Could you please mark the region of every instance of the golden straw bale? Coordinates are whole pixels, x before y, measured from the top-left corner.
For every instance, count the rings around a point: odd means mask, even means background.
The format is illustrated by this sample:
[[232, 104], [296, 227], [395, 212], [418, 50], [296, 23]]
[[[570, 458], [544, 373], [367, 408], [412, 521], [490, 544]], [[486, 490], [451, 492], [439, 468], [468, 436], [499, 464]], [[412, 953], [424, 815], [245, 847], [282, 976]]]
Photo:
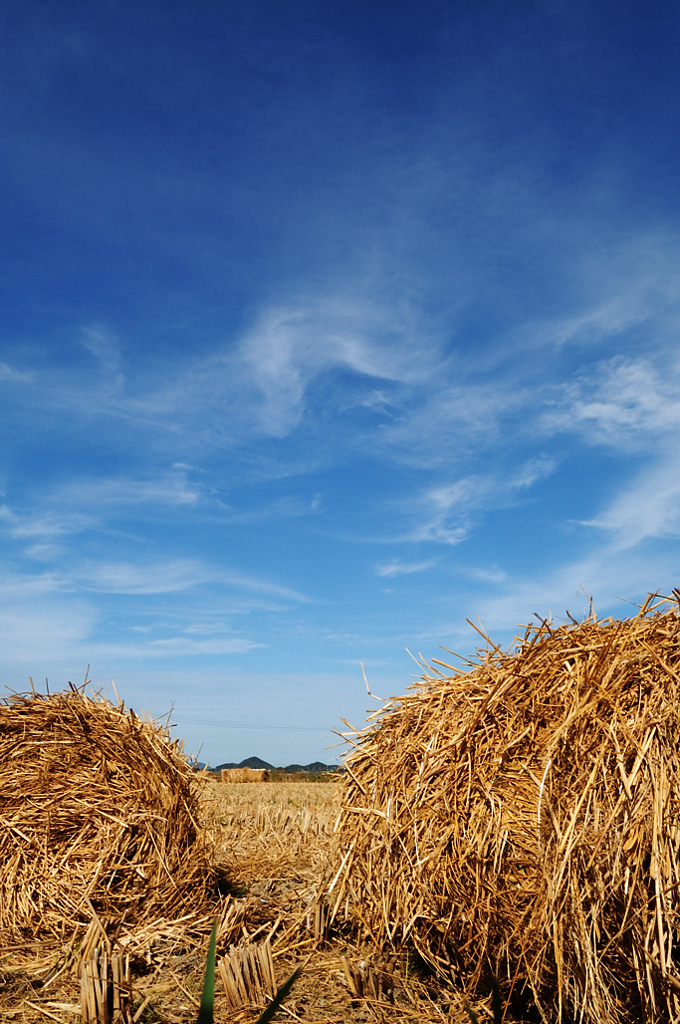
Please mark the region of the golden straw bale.
[[347, 761], [338, 860], [326, 887], [332, 916], [352, 917], [380, 945], [410, 943], [434, 967], [470, 991], [486, 991], [495, 975], [513, 1016], [513, 1000], [521, 993], [538, 1007], [545, 1021], [680, 1021], [680, 659], [680, 590], [674, 597], [648, 603], [629, 621], [589, 619], [555, 628], [549, 622], [529, 629], [507, 654], [490, 644], [464, 672], [437, 661], [408, 695], [391, 699], [362, 733]]
[[239, 783], [262, 782], [270, 781], [270, 772], [266, 769], [235, 768], [233, 769], [220, 769], [220, 781], [227, 783]]
[[53, 695], [14, 695], [0, 702], [0, 944], [40, 937], [64, 941], [85, 928], [95, 915], [101, 920], [129, 930], [142, 923], [204, 909], [211, 879], [208, 851], [197, 826], [197, 782], [180, 748], [161, 724], [140, 720], [133, 711], [73, 688]]

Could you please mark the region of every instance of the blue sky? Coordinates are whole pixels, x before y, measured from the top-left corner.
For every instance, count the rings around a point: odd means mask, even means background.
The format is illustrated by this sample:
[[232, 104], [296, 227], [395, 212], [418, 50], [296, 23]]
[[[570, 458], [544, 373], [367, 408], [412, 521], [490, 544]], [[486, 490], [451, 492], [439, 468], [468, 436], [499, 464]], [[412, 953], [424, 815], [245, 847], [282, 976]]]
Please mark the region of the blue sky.
[[90, 675], [134, 707], [173, 714], [188, 749], [215, 763], [256, 754], [277, 763], [329, 758], [340, 716], [360, 725], [369, 705], [359, 663], [377, 695], [401, 693], [418, 671], [408, 654], [440, 657], [440, 644], [468, 656], [478, 644], [468, 617], [505, 645], [532, 614], [581, 617], [591, 594], [598, 613], [624, 616], [651, 591], [668, 591], [680, 581], [680, 272], [678, 7], [662, 3], [218, 2], [4, 2], [0, 11], [0, 421], [3, 437], [0, 471], [0, 683], [24, 690], [29, 676], [55, 687]]

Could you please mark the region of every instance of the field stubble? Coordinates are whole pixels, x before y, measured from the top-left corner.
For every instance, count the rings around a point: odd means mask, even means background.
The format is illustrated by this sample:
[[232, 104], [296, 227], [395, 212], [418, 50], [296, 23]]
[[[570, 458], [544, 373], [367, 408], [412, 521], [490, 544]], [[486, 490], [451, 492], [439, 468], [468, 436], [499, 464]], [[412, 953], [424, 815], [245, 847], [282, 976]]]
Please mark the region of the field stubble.
[[402, 958], [387, 957], [367, 943], [358, 944], [352, 932], [327, 931], [316, 907], [320, 881], [335, 862], [336, 836], [333, 829], [340, 813], [342, 782], [295, 782], [235, 785], [207, 785], [204, 797], [206, 824], [215, 845], [216, 862], [225, 870], [234, 897], [248, 906], [245, 929], [257, 928], [265, 937], [274, 926], [271, 947], [279, 984], [300, 961], [309, 958], [303, 974], [279, 1016], [283, 1019], [330, 1024], [345, 1022], [452, 1022], [470, 1024], [461, 1001], [410, 961], [405, 952]]
[[[469, 1024], [461, 999], [409, 959], [408, 954], [389, 958], [366, 942], [358, 943], [352, 931], [328, 930], [318, 908], [319, 884], [333, 862], [336, 839], [334, 829], [341, 803], [342, 782], [278, 782], [227, 784], [207, 779], [202, 783], [202, 823], [211, 846], [220, 879], [214, 914], [219, 914], [215, 1023], [257, 1020], [257, 981], [266, 978], [259, 965], [268, 960], [278, 985], [303, 961], [306, 968], [276, 1019], [331, 1024], [374, 1021]], [[131, 1016], [137, 1024], [183, 1024], [196, 1019], [212, 916], [139, 939], [133, 964], [133, 995]], [[63, 955], [38, 945], [30, 950], [0, 950], [0, 1015], [19, 1024], [53, 1021], [78, 1023], [80, 1011], [79, 979]], [[254, 984], [245, 984], [253, 999], [239, 1006], [234, 964], [240, 965], [249, 957]], [[478, 1007], [480, 1021], [488, 1017], [483, 1006]]]

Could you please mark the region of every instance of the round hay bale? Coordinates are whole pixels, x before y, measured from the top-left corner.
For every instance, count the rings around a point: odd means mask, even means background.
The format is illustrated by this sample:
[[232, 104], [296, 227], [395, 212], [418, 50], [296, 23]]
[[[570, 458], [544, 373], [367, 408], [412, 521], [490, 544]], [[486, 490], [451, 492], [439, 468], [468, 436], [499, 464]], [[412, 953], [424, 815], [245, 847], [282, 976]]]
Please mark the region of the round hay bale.
[[680, 1019], [680, 972], [677, 964], [680, 918], [680, 619], [676, 601], [648, 602], [635, 618], [529, 628], [512, 654], [489, 647], [465, 673], [437, 662], [408, 695], [391, 699], [359, 737], [347, 761], [339, 860], [328, 889], [332, 915], [353, 917], [378, 944], [411, 942], [423, 958], [471, 992], [487, 992], [495, 975], [510, 1009], [521, 991], [536, 1005], [544, 1020], [625, 1021]]
[[36, 937], [67, 940], [96, 918], [128, 930], [148, 922], [194, 912], [204, 907], [212, 877], [208, 853], [197, 825], [197, 783], [177, 741], [171, 740], [168, 730], [98, 696], [87, 696], [76, 688], [52, 695], [14, 695], [0, 702], [0, 945]]

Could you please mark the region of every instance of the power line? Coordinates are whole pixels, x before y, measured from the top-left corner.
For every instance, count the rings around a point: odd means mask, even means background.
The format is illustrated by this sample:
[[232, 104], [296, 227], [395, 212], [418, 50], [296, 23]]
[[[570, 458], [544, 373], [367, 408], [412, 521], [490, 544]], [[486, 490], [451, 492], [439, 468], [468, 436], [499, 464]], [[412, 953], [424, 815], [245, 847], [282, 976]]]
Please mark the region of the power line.
[[[267, 725], [232, 721], [209, 720], [181, 714], [175, 714], [171, 717], [177, 718], [181, 724], [188, 723], [219, 728], [240, 729], [259, 731], [308, 732], [332, 733], [332, 727]], [[176, 727], [178, 723], [174, 723]]]

